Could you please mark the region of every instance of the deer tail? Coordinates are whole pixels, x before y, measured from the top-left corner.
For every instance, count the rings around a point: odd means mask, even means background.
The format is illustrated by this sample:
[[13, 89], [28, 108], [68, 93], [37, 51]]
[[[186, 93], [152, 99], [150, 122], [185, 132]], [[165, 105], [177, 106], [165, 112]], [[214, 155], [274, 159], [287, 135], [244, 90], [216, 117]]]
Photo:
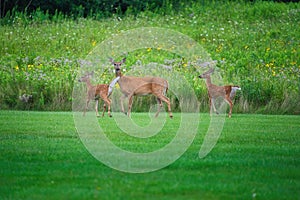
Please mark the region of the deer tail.
[[164, 94], [166, 95], [168, 90], [169, 84], [168, 86], [168, 81], [165, 81], [165, 89]]

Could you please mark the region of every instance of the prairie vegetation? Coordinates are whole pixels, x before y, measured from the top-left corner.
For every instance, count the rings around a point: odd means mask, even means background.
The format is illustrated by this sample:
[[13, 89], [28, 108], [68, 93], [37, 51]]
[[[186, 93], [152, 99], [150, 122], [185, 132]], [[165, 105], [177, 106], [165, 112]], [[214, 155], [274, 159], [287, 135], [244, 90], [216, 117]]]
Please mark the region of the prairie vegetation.
[[[181, 1], [181, 5], [173, 4], [166, 4], [156, 9], [145, 6], [138, 12], [134, 10], [130, 6], [121, 12], [110, 12], [110, 16], [102, 16], [96, 13], [82, 15], [74, 13], [68, 15], [62, 12], [49, 13], [37, 8], [30, 12], [21, 12], [16, 9], [7, 14], [0, 19], [0, 38], [1, 44], [0, 55], [0, 109], [58, 110], [71, 110], [72, 102], [72, 91], [77, 73], [80, 68], [85, 62], [86, 55], [103, 41], [123, 31], [141, 27], [160, 27], [180, 32], [191, 38], [205, 48], [213, 60], [223, 61], [218, 67], [224, 83], [241, 85], [242, 90], [235, 98], [234, 112], [255, 113], [300, 114], [300, 72], [299, 39], [300, 3], [279, 3], [268, 1], [242, 2], [244, 1], [219, 2], [201, 1], [197, 3]], [[197, 60], [187, 60], [159, 49], [147, 48], [130, 52], [127, 56], [127, 71], [138, 62], [145, 64], [152, 62], [171, 65], [173, 70], [182, 74], [193, 88], [201, 105], [200, 109], [204, 111], [208, 109], [208, 99], [204, 81], [197, 79], [198, 75], [191, 64]], [[95, 83], [108, 83], [113, 79], [114, 75], [110, 70], [99, 70], [96, 75]], [[137, 111], [147, 111], [149, 99], [143, 99], [136, 100], [133, 108]], [[178, 102], [173, 94], [169, 94], [173, 105], [172, 110], [178, 111]], [[21, 101], [19, 97], [25, 94], [33, 96], [27, 102]], [[108, 69], [113, 67], [108, 65]]]

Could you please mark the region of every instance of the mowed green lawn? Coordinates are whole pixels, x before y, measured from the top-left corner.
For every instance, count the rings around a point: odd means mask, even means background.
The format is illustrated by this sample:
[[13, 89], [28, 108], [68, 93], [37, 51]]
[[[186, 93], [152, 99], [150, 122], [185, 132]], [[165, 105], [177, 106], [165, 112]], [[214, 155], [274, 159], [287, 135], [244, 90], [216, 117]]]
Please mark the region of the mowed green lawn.
[[[223, 130], [216, 146], [204, 159], [200, 159], [198, 155], [204, 136], [209, 124], [210, 118], [208, 114], [201, 114], [198, 133], [189, 149], [175, 162], [169, 166], [154, 172], [142, 174], [133, 174], [117, 171], [102, 164], [91, 155], [82, 143], [76, 131], [72, 112], [38, 112], [16, 111], [0, 111], [0, 199], [160, 199], [296, 199], [300, 199], [300, 116], [292, 116], [233, 114], [231, 119], [226, 118]], [[126, 143], [124, 133], [114, 124], [114, 118], [105, 117], [98, 120], [101, 126], [109, 133], [112, 140], [119, 141], [118, 137], [124, 137], [123, 147], [138, 151], [141, 145], [153, 148], [153, 143], [133, 140]], [[175, 112], [173, 120], [167, 119], [166, 126], [158, 138], [157, 143], [162, 139], [162, 145], [173, 137], [174, 127], [178, 127], [180, 114]], [[132, 118], [139, 124], [148, 123], [148, 113], [132, 113]], [[194, 120], [199, 120], [196, 116]]]

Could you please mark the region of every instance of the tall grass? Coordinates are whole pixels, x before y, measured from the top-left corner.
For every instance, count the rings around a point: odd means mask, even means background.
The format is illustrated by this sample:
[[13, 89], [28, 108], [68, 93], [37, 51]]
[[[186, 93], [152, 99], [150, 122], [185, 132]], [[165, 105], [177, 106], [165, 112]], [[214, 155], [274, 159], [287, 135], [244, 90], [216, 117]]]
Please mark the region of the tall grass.
[[[224, 61], [218, 67], [225, 83], [232, 84], [238, 84], [243, 88], [236, 98], [235, 112], [284, 113], [298, 114], [300, 110], [299, 100], [300, 86], [299, 35], [298, 23], [300, 19], [299, 3], [276, 3], [267, 1], [245, 2], [240, 1], [234, 2], [230, 1], [214, 2], [204, 1], [197, 3], [188, 3], [175, 9], [172, 5], [166, 6], [164, 11], [160, 10], [154, 12], [146, 11], [133, 15], [129, 11], [124, 15], [114, 15], [110, 18], [97, 20], [93, 17], [72, 19], [59, 13], [52, 16], [39, 10], [29, 15], [17, 12], [0, 20], [1, 27], [0, 32], [1, 49], [0, 90], [0, 104], [1, 108], [45, 110], [71, 110], [71, 95], [74, 81], [76, 74], [88, 53], [104, 40], [122, 31], [140, 27], [161, 27], [178, 31], [191, 37], [206, 49], [214, 60]], [[182, 73], [192, 86], [201, 103], [202, 109], [207, 110], [207, 96], [204, 82], [196, 78], [198, 74], [188, 65], [196, 61], [181, 59], [171, 54], [145, 49], [128, 54], [127, 68], [139, 61], [143, 63], [158, 62], [163, 63], [167, 60], [174, 60], [173, 68], [178, 72]], [[97, 76], [101, 77], [94, 82], [107, 83], [113, 78], [113, 73], [100, 71]], [[24, 94], [31, 94], [33, 97], [31, 102], [23, 103], [18, 97]], [[137, 103], [134, 107], [138, 110], [144, 110], [149, 106], [142, 106], [146, 103]], [[170, 94], [173, 102], [177, 102], [176, 98]]]

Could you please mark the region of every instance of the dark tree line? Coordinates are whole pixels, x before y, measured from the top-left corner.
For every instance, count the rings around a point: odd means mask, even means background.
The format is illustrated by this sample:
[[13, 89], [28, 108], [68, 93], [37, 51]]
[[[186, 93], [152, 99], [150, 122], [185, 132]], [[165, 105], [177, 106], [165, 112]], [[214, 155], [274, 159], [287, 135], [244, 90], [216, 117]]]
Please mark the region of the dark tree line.
[[[51, 16], [58, 12], [68, 16], [81, 17], [92, 16], [96, 14], [104, 17], [108, 17], [115, 13], [120, 14], [124, 14], [129, 8], [131, 13], [136, 14], [140, 12], [145, 10], [154, 11], [162, 11], [167, 8], [169, 9], [171, 4], [171, 8], [175, 10], [180, 9], [181, 6], [190, 4], [194, 1], [186, 0], [0, 0], [0, 17], [11, 15], [16, 11], [30, 13], [39, 9], [43, 12], [48, 12]], [[274, 0], [272, 1], [287, 2], [297, 2], [300, 0]], [[196, 0], [202, 3], [211, 1], [200, 0]], [[254, 0], [244, 0], [247, 1], [256, 1]]]
[[78, 16], [85, 17], [89, 15], [98, 14], [105, 16], [109, 16], [114, 13], [123, 14], [130, 8], [132, 13], [137, 13], [141, 11], [148, 10], [153, 10], [162, 8], [163, 6], [171, 3], [179, 6], [179, 1], [171, 0], [42, 0], [1, 0], [0, 7], [0, 16], [3, 17], [15, 11], [31, 13], [37, 9], [39, 9], [44, 12], [48, 12], [51, 16], [57, 12], [59, 12], [68, 15]]

